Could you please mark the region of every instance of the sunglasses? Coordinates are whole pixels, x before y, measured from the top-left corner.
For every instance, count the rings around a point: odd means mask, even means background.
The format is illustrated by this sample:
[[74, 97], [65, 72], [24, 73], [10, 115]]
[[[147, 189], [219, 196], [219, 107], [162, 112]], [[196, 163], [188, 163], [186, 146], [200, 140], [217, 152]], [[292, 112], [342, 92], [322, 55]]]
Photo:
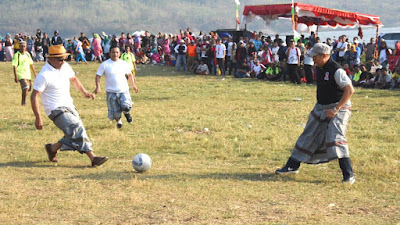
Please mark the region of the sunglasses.
[[66, 61], [66, 59], [64, 58], [57, 58], [57, 61], [62, 62]]

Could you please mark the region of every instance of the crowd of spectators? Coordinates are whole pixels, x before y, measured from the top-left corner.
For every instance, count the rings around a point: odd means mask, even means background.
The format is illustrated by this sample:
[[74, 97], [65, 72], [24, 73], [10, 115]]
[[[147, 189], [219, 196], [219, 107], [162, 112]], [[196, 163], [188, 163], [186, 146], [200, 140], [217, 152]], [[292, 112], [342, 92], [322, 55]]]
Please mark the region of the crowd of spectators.
[[51, 40], [47, 33], [42, 33], [39, 28], [35, 36], [24, 34], [16, 34], [13, 39], [11, 34], [7, 33], [5, 38], [0, 38], [0, 61], [11, 61], [14, 55], [19, 49], [19, 41], [24, 40], [27, 44], [27, 50], [35, 61], [46, 61], [49, 46], [63, 44], [67, 50], [71, 54], [68, 60], [81, 61], [96, 61], [100, 62], [109, 58], [108, 54], [111, 46], [119, 46], [122, 53], [129, 52], [136, 64], [156, 64], [170, 66], [176, 66], [177, 71], [181, 69], [190, 73], [209, 75], [221, 75], [224, 80], [226, 75], [231, 75], [237, 78], [251, 78], [274, 81], [288, 81], [299, 84], [303, 83], [312, 84], [315, 79], [315, 69], [312, 57], [308, 57], [307, 53], [315, 43], [323, 42], [331, 46], [333, 59], [340, 63], [356, 86], [368, 88], [398, 88], [400, 80], [399, 76], [400, 70], [399, 64], [400, 42], [396, 42], [395, 49], [389, 49], [383, 39], [379, 39], [377, 49], [373, 38], [367, 43], [361, 43], [357, 36], [350, 40], [344, 34], [336, 40], [328, 38], [322, 42], [313, 31], [309, 37], [302, 35], [299, 40], [284, 40], [277, 34], [272, 38], [260, 32], [253, 32], [251, 36], [241, 37], [235, 42], [229, 34], [217, 35], [219, 34], [211, 32], [207, 34], [201, 32], [197, 36], [188, 28], [184, 30], [180, 30], [178, 34], [151, 34], [147, 31], [143, 32], [127, 33], [108, 35], [104, 32], [100, 34], [94, 33], [88, 38], [82, 31], [79, 36], [63, 40], [58, 31], [54, 31]]

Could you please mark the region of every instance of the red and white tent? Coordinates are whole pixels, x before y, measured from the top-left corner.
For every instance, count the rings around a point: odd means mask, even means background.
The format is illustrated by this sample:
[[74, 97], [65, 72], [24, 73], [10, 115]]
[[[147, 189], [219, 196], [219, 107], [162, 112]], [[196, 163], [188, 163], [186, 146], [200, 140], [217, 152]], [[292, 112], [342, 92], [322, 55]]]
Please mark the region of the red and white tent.
[[[344, 27], [369, 26], [379, 27], [383, 26], [379, 19], [379, 16], [371, 15], [355, 12], [326, 8], [308, 4], [298, 3], [294, 3], [294, 22], [296, 26], [298, 23], [302, 23], [308, 26], [316, 25], [322, 27], [333, 27], [331, 28]], [[242, 20], [244, 24], [246, 24], [252, 21], [257, 17], [260, 17], [265, 20], [267, 24], [272, 21], [281, 18], [292, 19], [292, 4], [275, 4], [273, 5], [261, 5], [245, 6]]]

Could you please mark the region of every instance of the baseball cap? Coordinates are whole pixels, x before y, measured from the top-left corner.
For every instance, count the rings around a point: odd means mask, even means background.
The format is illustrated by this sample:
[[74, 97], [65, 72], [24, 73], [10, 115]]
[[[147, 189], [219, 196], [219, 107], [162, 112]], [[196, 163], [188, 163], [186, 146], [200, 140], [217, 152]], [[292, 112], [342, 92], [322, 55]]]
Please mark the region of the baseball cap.
[[317, 55], [324, 54], [330, 54], [331, 52], [331, 47], [326, 44], [320, 43], [316, 43], [311, 50], [306, 54], [309, 55], [311, 57], [313, 57]]

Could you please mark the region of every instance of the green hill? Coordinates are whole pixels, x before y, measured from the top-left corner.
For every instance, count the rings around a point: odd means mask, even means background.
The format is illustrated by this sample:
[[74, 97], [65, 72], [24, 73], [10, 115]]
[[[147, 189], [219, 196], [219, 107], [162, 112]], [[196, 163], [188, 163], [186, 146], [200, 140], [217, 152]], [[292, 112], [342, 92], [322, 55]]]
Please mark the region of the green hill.
[[[76, 35], [81, 31], [88, 33], [105, 31], [109, 33], [131, 32], [137, 30], [148, 30], [153, 33], [160, 32], [176, 33], [182, 28], [191, 27], [193, 31], [208, 31], [220, 28], [235, 28], [235, 7], [234, 0], [104, 0], [87, 0], [83, 1], [73, 0], [1, 0], [0, 5], [0, 33], [11, 32], [11, 33], [22, 32], [34, 33], [38, 28], [51, 33], [56, 29], [65, 37]], [[341, 2], [339, 6], [333, 1], [303, 0], [298, 2], [317, 4], [324, 7], [329, 7], [372, 14], [381, 16], [381, 20], [386, 27], [400, 26], [400, 21], [396, 16], [400, 11], [398, 0], [384, 0], [378, 6], [374, 0], [365, 0]], [[269, 30], [281, 32], [288, 31], [287, 23], [274, 23], [267, 28], [262, 20], [249, 25], [250, 30]], [[290, 3], [290, 0], [241, 0], [240, 13], [242, 13], [244, 5]]]

